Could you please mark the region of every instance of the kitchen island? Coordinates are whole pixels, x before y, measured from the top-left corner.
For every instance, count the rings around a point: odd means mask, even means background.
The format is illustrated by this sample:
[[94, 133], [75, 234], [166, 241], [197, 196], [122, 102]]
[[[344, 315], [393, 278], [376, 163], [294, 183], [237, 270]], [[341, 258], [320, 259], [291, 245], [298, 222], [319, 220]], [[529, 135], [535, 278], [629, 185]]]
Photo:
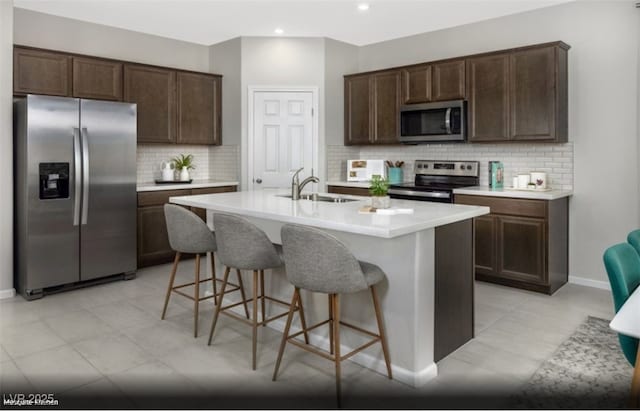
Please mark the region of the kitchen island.
[[[436, 362], [473, 337], [473, 218], [489, 213], [489, 207], [484, 207], [397, 200], [392, 200], [392, 208], [413, 209], [413, 213], [395, 215], [361, 214], [357, 211], [370, 200], [361, 198], [333, 196], [355, 201], [343, 202], [328, 202], [305, 200], [293, 201], [285, 196], [288, 191], [263, 190], [203, 195], [171, 197], [170, 202], [180, 205], [207, 209], [207, 221], [212, 228], [213, 212], [224, 212], [244, 216], [264, 230], [274, 243], [281, 243], [280, 230], [283, 224], [294, 223], [322, 229], [341, 239], [358, 259], [379, 265], [387, 274], [387, 280], [378, 286], [388, 339], [394, 378], [412, 386], [420, 386], [437, 375]], [[343, 300], [342, 316], [347, 321], [372, 330], [377, 329], [369, 293], [364, 292], [346, 296]], [[327, 318], [327, 299], [303, 292], [302, 296], [308, 325]], [[287, 281], [284, 272], [275, 272], [266, 277], [266, 291], [268, 295], [286, 300], [290, 299], [293, 288]], [[353, 361], [382, 373], [386, 371], [380, 348], [376, 345], [351, 357]], [[342, 338], [345, 351], [362, 343], [362, 337], [345, 332]], [[328, 347], [328, 330], [318, 329], [311, 336], [312, 343]], [[280, 329], [284, 328], [284, 322], [273, 321], [269, 325]], [[280, 312], [281, 308], [274, 305], [273, 312]]]

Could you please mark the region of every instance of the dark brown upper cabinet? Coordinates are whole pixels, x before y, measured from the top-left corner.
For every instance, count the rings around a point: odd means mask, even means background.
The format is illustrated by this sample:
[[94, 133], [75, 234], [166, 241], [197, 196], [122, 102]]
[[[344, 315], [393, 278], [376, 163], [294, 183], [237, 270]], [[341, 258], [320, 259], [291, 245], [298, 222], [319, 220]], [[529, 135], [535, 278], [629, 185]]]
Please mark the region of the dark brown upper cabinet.
[[399, 122], [399, 110], [402, 96], [401, 85], [401, 70], [390, 70], [363, 75], [345, 76], [345, 145], [392, 144], [398, 144]]
[[510, 57], [510, 138], [514, 140], [566, 142], [568, 138], [567, 93], [567, 49], [561, 45], [556, 45], [513, 52]]
[[122, 101], [123, 95], [123, 63], [100, 59], [77, 57], [73, 57], [73, 85], [72, 94], [74, 97], [105, 100]]
[[372, 86], [373, 96], [372, 100], [373, 130], [373, 136], [372, 143], [377, 144], [398, 144], [399, 130], [399, 114], [401, 95], [401, 72], [398, 70], [378, 73], [373, 75], [372, 80]]
[[14, 95], [38, 94], [60, 96], [71, 96], [71, 82], [72, 68], [71, 57], [65, 54], [25, 48], [15, 47], [13, 54], [13, 69], [14, 83], [13, 85]]
[[221, 145], [221, 121], [220, 117], [221, 91], [221, 77], [184, 72], [177, 72], [177, 144], [196, 144]]
[[432, 65], [421, 65], [407, 68], [402, 70], [402, 98], [403, 104], [426, 103], [432, 100]]
[[468, 83], [469, 117], [470, 131], [469, 138], [470, 142], [501, 141], [538, 141], [563, 143], [568, 141], [567, 51], [569, 46], [560, 42], [511, 50], [507, 53], [491, 54], [467, 59]]
[[[469, 142], [548, 142], [563, 143], [568, 141], [568, 96], [567, 53], [569, 46], [561, 41], [518, 48], [382, 70], [345, 76], [345, 145], [394, 144], [398, 143], [391, 130], [398, 126], [399, 104], [416, 104], [440, 101], [465, 99], [468, 103], [467, 124]], [[392, 118], [391, 109], [397, 106], [396, 115]], [[394, 84], [400, 84], [394, 93]], [[395, 82], [399, 72], [400, 82]], [[401, 95], [397, 101], [396, 91]]]
[[484, 141], [500, 141], [509, 140], [509, 53], [471, 58], [467, 60], [468, 86], [468, 139], [473, 142]]
[[137, 104], [137, 126], [138, 143], [176, 143], [176, 127], [175, 123], [176, 113], [176, 100], [175, 96], [176, 84], [176, 71], [167, 69], [133, 64], [124, 64], [124, 101]]
[[455, 60], [453, 61], [447, 61], [433, 64], [433, 86], [432, 101], [438, 101], [464, 99], [466, 86], [465, 81], [465, 60]]
[[370, 133], [372, 126], [372, 117], [370, 113], [371, 99], [371, 75], [357, 75], [345, 77], [344, 103], [345, 117], [345, 145], [353, 145], [370, 144]]

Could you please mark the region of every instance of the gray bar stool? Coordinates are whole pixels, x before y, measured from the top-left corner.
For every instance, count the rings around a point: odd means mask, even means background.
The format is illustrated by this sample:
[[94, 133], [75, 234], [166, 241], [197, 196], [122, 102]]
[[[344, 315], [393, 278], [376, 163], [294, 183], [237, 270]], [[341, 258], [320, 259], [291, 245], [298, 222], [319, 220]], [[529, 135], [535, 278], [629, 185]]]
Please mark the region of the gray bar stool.
[[[288, 311], [270, 318], [265, 318], [265, 301], [268, 300], [289, 307], [288, 303], [265, 295], [264, 278], [264, 270], [282, 267], [283, 263], [278, 247], [273, 244], [264, 232], [246, 219], [228, 214], [214, 213], [214, 227], [218, 237], [218, 256], [222, 264], [226, 266], [223, 280], [221, 296], [213, 318], [208, 344], [211, 345], [213, 335], [220, 312], [252, 326], [253, 330], [252, 341], [252, 368], [256, 370], [257, 332], [258, 326], [263, 326], [276, 319], [286, 316]], [[235, 268], [239, 276], [240, 270], [253, 270], [252, 303], [252, 317], [250, 321], [227, 310], [247, 302], [243, 297], [243, 301], [223, 307], [222, 302], [231, 268]], [[300, 315], [303, 328], [306, 328], [304, 313], [300, 305]], [[261, 304], [261, 321], [258, 323], [258, 299]], [[304, 341], [308, 341], [306, 333]], [[257, 294], [260, 287], [260, 295]]]
[[[198, 329], [199, 302], [212, 297], [217, 305], [217, 296], [222, 296], [217, 291], [216, 282], [222, 280], [216, 279], [214, 253], [217, 249], [216, 237], [203, 220], [194, 213], [183, 207], [167, 203], [164, 208], [170, 246], [176, 253], [163, 308], [161, 319], [165, 317], [171, 293], [174, 292], [194, 301], [194, 337], [197, 337]], [[182, 253], [196, 254], [196, 258], [194, 282], [174, 286], [175, 277]], [[212, 278], [200, 279], [200, 254], [211, 254]], [[200, 298], [200, 284], [211, 280], [213, 284], [213, 295]], [[238, 285], [231, 284], [233, 288], [226, 291], [227, 293], [239, 290], [242, 295], [242, 299], [245, 300], [242, 279], [238, 272]], [[184, 293], [179, 289], [194, 285], [194, 296]], [[249, 319], [248, 308], [245, 303], [245, 313]]]
[[[287, 342], [335, 362], [337, 398], [340, 406], [341, 386], [340, 382], [341, 374], [340, 366], [341, 362], [377, 342], [381, 343], [389, 379], [393, 379], [388, 347], [375, 285], [384, 280], [386, 275], [379, 267], [373, 264], [357, 260], [349, 250], [335, 237], [323, 231], [303, 226], [287, 224], [282, 227], [281, 232], [287, 276], [295, 288], [273, 376], [275, 382], [284, 351]], [[378, 335], [340, 320], [340, 294], [348, 294], [363, 291], [370, 288], [378, 329]], [[299, 289], [328, 294], [329, 300], [329, 319], [307, 328], [303, 325], [303, 331], [288, 335], [296, 307], [302, 308]], [[308, 331], [329, 323], [330, 354], [308, 345], [307, 338], [304, 344], [295, 338], [303, 332]], [[373, 339], [345, 355], [340, 354], [340, 324], [374, 338]]]

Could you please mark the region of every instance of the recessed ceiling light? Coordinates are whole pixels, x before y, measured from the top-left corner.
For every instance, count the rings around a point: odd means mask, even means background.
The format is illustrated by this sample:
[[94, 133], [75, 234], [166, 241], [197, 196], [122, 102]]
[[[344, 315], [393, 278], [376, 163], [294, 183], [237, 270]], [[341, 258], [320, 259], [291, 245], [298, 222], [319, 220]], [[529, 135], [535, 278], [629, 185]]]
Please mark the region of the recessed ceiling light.
[[368, 3], [361, 3], [357, 5], [359, 11], [365, 11], [369, 10], [370, 7]]
[[276, 28], [274, 31], [274, 33], [280, 35], [284, 33], [284, 30], [281, 28]]

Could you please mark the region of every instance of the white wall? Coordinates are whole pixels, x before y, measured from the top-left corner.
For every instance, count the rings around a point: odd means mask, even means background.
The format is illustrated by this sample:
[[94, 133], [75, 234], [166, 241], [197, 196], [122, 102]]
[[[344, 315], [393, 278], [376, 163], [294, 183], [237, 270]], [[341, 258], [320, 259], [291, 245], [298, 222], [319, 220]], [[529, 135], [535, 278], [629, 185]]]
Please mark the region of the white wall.
[[31, 46], [103, 57], [163, 66], [207, 72], [209, 68], [209, 50], [206, 46], [150, 35], [133, 31], [115, 28], [41, 13], [19, 8], [14, 8], [14, 44]]
[[238, 37], [209, 47], [209, 63], [210, 71], [223, 75], [222, 102], [222, 127], [223, 145], [239, 145], [241, 141], [241, 53], [242, 38]]
[[[13, 166], [12, 89], [13, 57], [13, 0], [1, 0], [0, 5], [0, 166], [1, 174], [5, 179], [5, 188], [11, 187], [10, 180], [12, 182]], [[3, 200], [0, 209], [0, 299], [11, 297], [15, 294], [13, 283], [13, 191], [5, 189], [3, 195]]]
[[[320, 108], [324, 107], [325, 96], [324, 91], [324, 39], [316, 38], [242, 37], [241, 64], [242, 79], [241, 84], [241, 118], [242, 146], [247, 148], [248, 131], [247, 127], [248, 111], [248, 86], [310, 86], [317, 87], [319, 91], [318, 99]], [[325, 164], [324, 110], [320, 109], [318, 114], [319, 120], [319, 164]], [[247, 150], [242, 150], [241, 162], [243, 166], [242, 173], [242, 184], [247, 182]], [[319, 176], [324, 182], [324, 175]]]
[[576, 2], [367, 46], [360, 48], [360, 71], [501, 49], [550, 41], [561, 40], [573, 46], [569, 52], [569, 127], [570, 139], [574, 144], [574, 195], [570, 202], [570, 276], [603, 282], [607, 281], [602, 261], [603, 252], [610, 245], [624, 241], [628, 232], [639, 227], [640, 209], [639, 203], [638, 134], [638, 16], [634, 1], [587, 1]]
[[326, 38], [325, 41], [325, 108], [325, 121], [326, 125], [325, 130], [327, 145], [343, 144], [344, 140], [344, 75], [358, 71], [358, 47], [350, 44]]

